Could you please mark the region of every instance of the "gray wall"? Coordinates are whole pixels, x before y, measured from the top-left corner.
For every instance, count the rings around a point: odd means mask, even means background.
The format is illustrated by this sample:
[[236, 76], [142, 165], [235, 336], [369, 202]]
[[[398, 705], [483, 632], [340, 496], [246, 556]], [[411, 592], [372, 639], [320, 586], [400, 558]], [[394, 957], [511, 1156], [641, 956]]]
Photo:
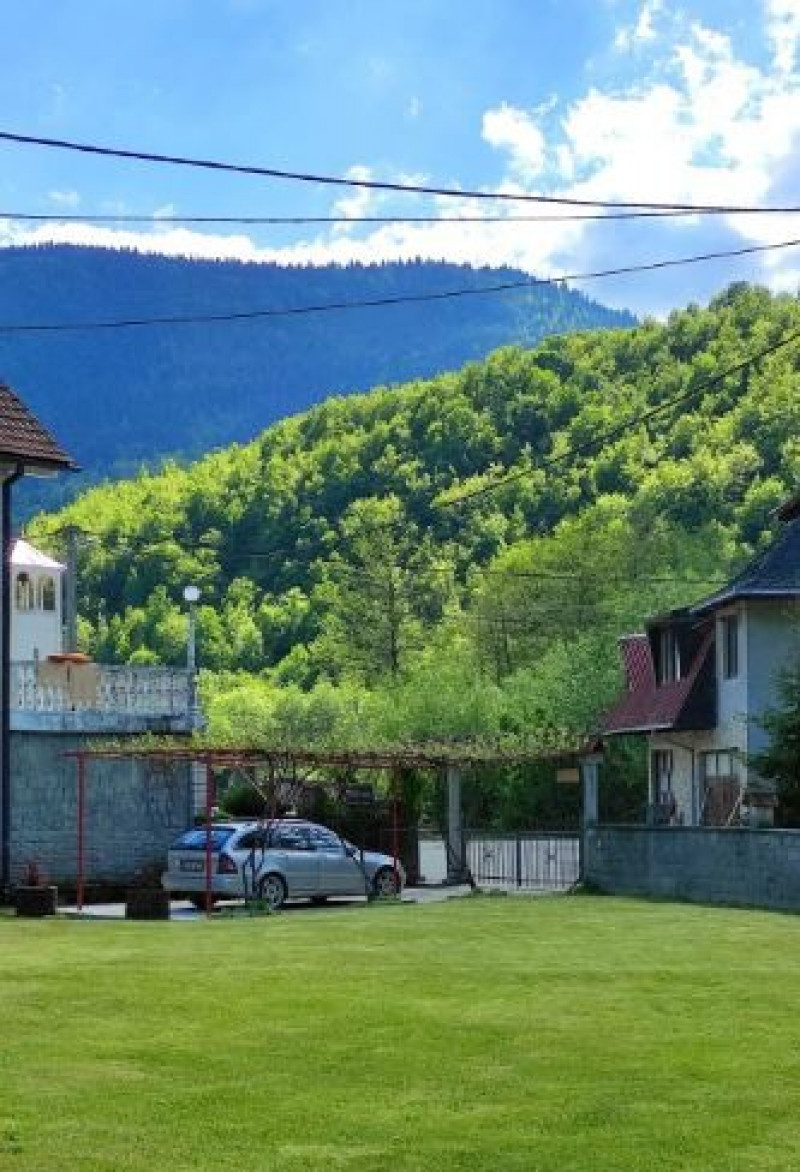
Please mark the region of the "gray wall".
[[[87, 882], [123, 882], [132, 878], [138, 869], [151, 864], [164, 865], [167, 844], [192, 821], [189, 766], [181, 762], [165, 772], [145, 762], [129, 760], [105, 760], [86, 763], [85, 850]], [[77, 875], [77, 767], [75, 759], [64, 757], [64, 752], [103, 743], [86, 737], [37, 733], [13, 733], [11, 740], [12, 809], [11, 830], [12, 882], [22, 878], [28, 860], [34, 860], [52, 882], [73, 885]]]
[[588, 882], [608, 893], [657, 896], [703, 902], [800, 911], [800, 831], [735, 829], [619, 827], [594, 826], [586, 831], [583, 875]]

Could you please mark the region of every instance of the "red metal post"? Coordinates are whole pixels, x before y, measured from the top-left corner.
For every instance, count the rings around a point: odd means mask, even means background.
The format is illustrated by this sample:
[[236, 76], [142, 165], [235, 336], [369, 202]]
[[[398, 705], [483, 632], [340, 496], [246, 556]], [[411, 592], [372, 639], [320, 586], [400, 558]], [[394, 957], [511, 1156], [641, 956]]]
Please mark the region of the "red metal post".
[[393, 821], [392, 830], [392, 839], [393, 861], [395, 876], [399, 887], [399, 835], [398, 812], [397, 778], [395, 774], [392, 783], [392, 817]]
[[207, 757], [205, 761], [206, 779], [206, 841], [205, 864], [205, 905], [206, 915], [211, 916], [213, 909], [212, 872], [212, 851], [213, 843], [212, 832], [214, 795], [214, 772], [210, 761]]
[[84, 830], [85, 814], [85, 757], [79, 753], [77, 757], [77, 891], [77, 909], [82, 912], [84, 904], [85, 838]]

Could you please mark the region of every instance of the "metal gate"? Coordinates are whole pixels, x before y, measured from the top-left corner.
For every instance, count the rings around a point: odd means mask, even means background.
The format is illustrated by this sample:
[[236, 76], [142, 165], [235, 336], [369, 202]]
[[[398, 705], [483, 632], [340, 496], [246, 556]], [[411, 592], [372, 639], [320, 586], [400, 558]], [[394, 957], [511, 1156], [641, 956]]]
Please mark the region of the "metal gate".
[[548, 891], [565, 891], [578, 882], [580, 871], [580, 840], [577, 834], [562, 832], [540, 832], [501, 834], [474, 831], [465, 833], [466, 863], [477, 886]]

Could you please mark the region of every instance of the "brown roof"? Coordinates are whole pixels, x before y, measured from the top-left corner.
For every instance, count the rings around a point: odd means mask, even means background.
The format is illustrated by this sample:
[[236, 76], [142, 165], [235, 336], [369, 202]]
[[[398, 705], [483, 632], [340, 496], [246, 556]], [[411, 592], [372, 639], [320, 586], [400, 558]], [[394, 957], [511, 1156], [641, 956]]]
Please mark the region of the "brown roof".
[[34, 415], [8, 386], [0, 384], [0, 461], [46, 469], [77, 469], [75, 462], [66, 454], [53, 437]]
[[610, 735], [685, 727], [711, 727], [706, 703], [697, 704], [697, 688], [713, 647], [713, 628], [708, 628], [686, 673], [680, 680], [662, 684], [657, 683], [649, 639], [645, 634], [628, 636], [620, 640], [626, 679], [626, 691], [604, 718], [601, 727], [601, 735]]

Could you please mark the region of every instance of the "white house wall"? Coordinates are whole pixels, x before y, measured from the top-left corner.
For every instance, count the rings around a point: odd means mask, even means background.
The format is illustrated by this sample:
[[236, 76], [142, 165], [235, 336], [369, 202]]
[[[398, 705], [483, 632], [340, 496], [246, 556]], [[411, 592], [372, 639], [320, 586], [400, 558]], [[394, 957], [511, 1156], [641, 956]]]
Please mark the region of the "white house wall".
[[[720, 730], [708, 730], [699, 732], [653, 733], [649, 739], [649, 767], [654, 751], [671, 751], [673, 756], [672, 789], [676, 807], [676, 820], [678, 824], [688, 826], [699, 825], [702, 802], [702, 783], [700, 767], [701, 753], [730, 748], [730, 744], [723, 744], [720, 738]], [[655, 802], [652, 775], [650, 780], [649, 801]]]
[[[716, 624], [715, 641], [715, 667], [717, 706], [716, 728], [713, 734], [713, 742], [708, 746], [709, 750], [736, 750], [742, 757], [749, 751], [748, 738], [748, 675], [750, 668], [751, 652], [750, 615], [743, 603], [720, 611], [715, 617]], [[723, 640], [722, 619], [731, 615], [737, 616], [739, 625], [738, 640], [738, 671], [735, 678], [725, 679], [723, 673]]]

